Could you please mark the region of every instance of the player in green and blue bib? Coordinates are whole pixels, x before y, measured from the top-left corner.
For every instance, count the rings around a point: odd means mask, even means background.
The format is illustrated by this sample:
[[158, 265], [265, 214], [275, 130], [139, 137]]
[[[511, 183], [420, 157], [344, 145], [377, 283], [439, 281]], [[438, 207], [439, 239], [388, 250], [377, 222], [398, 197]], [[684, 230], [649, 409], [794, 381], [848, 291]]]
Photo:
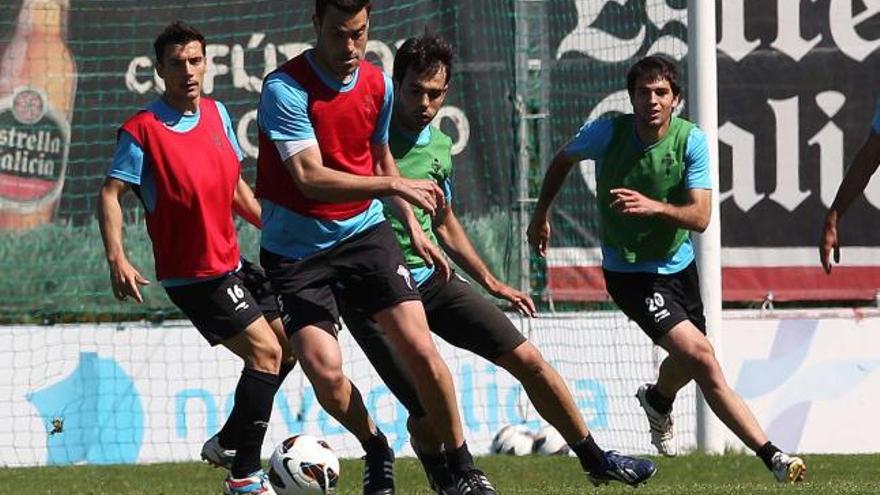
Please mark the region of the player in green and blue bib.
[[664, 56], [649, 56], [637, 62], [627, 73], [627, 86], [634, 113], [586, 123], [575, 137], [554, 158], [544, 179], [538, 203], [528, 230], [529, 243], [544, 257], [550, 236], [549, 210], [571, 167], [583, 159], [596, 160], [596, 191], [605, 284], [613, 300], [654, 342], [670, 353], [661, 365], [657, 383], [642, 385], [636, 395], [648, 418], [653, 443], [662, 455], [674, 456], [672, 406], [677, 391], [695, 379], [716, 415], [749, 447], [754, 450], [779, 481], [798, 482], [804, 478], [806, 469], [802, 460], [784, 453], [771, 443], [748, 407], [727, 383], [705, 332], [705, 321], [690, 231], [703, 232], [709, 223], [711, 208], [711, 184], [709, 174], [709, 157], [704, 134], [692, 123], [672, 116], [681, 99], [676, 64]]

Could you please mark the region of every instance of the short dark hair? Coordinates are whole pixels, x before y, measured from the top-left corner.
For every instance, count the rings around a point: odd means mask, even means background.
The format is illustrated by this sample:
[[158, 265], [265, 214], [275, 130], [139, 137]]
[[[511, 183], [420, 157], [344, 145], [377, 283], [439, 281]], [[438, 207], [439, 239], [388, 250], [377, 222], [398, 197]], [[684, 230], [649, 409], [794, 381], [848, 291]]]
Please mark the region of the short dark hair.
[[156, 39], [153, 44], [156, 55], [156, 60], [159, 65], [163, 62], [165, 47], [169, 45], [185, 45], [193, 41], [198, 41], [201, 45], [203, 55], [205, 52], [205, 37], [194, 27], [182, 21], [176, 21], [166, 26]]
[[407, 71], [411, 68], [417, 75], [434, 75], [441, 67], [445, 67], [446, 83], [450, 79], [452, 70], [453, 50], [451, 44], [439, 35], [427, 33], [420, 37], [409, 38], [399, 48], [395, 56], [393, 67], [393, 79], [399, 83], [405, 78]]
[[664, 55], [651, 55], [641, 59], [630, 68], [627, 74], [627, 90], [630, 95], [634, 94], [636, 84], [638, 80], [645, 78], [652, 80], [665, 80], [669, 82], [673, 95], [679, 96], [681, 89], [678, 80], [678, 73], [677, 66], [674, 60]]
[[371, 0], [316, 0], [315, 5], [315, 14], [319, 19], [323, 18], [328, 6], [332, 6], [341, 11], [350, 14], [355, 14], [366, 8], [369, 15], [372, 5]]

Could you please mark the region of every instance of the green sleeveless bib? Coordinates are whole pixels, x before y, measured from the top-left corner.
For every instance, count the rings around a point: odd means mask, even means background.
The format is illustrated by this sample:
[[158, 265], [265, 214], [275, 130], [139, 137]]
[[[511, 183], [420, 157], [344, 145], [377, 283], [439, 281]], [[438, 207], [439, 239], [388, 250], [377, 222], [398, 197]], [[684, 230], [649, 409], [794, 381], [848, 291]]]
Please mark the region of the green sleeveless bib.
[[689, 231], [656, 217], [639, 217], [623, 215], [610, 207], [613, 197], [610, 193], [610, 189], [625, 188], [635, 190], [652, 199], [676, 205], [686, 204], [688, 198], [684, 177], [685, 173], [684, 158], [687, 146], [687, 138], [694, 124], [680, 118], [672, 118], [668, 131], [661, 140], [639, 151], [633, 143], [635, 137], [634, 116], [630, 114], [614, 118], [613, 124], [613, 136], [597, 179], [597, 196], [602, 244], [619, 250], [622, 259], [630, 263], [665, 259], [673, 255], [689, 235]]
[[[418, 145], [402, 135], [392, 127], [389, 133], [389, 147], [402, 176], [411, 179], [427, 179], [436, 181], [442, 187], [443, 182], [451, 177], [452, 171], [451, 150], [452, 140], [436, 127], [430, 126], [430, 141], [424, 145]], [[424, 260], [416, 254], [412, 247], [411, 239], [401, 221], [396, 218], [390, 210], [390, 206], [386, 204], [386, 216], [397, 238], [409, 267], [420, 267], [425, 266]], [[432, 228], [432, 220], [429, 214], [420, 208], [412, 206], [413, 211], [423, 231], [431, 242], [437, 245], [437, 240]]]

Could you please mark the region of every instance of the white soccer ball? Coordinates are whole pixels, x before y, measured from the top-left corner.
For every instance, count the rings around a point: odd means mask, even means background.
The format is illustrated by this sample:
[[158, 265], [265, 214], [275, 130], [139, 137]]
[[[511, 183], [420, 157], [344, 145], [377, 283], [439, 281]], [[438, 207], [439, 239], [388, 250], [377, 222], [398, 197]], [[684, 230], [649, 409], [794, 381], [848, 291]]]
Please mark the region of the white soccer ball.
[[278, 445], [270, 458], [268, 476], [271, 483], [278, 495], [322, 495], [334, 493], [337, 485], [340, 472], [340, 464], [332, 448], [324, 441], [309, 435], [297, 435], [288, 438]]
[[559, 432], [551, 426], [546, 425], [539, 429], [535, 435], [533, 451], [537, 454], [550, 456], [555, 455], [568, 455], [570, 451], [570, 447]]
[[496, 454], [513, 455], [521, 456], [531, 454], [534, 442], [534, 436], [525, 425], [506, 425], [500, 429], [493, 439], [490, 448], [492, 453]]

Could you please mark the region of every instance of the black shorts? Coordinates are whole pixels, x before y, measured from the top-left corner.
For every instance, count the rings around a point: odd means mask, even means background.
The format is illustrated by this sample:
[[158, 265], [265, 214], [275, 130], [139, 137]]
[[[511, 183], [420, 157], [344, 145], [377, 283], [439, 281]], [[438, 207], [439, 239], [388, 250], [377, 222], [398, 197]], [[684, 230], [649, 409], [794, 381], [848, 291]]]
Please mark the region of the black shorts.
[[248, 326], [262, 316], [271, 321], [279, 316], [276, 300], [272, 292], [268, 279], [260, 268], [242, 258], [242, 267], [237, 272], [203, 282], [173, 287], [165, 287], [166, 292], [171, 300], [189, 319], [206, 340], [213, 346], [244, 331]]
[[656, 343], [673, 327], [683, 321], [691, 321], [701, 332], [706, 333], [706, 324], [700, 292], [699, 281], [696, 263], [692, 262], [686, 269], [674, 274], [634, 273], [616, 272], [604, 270], [604, 274], [607, 290], [614, 301], [629, 318], [637, 323], [644, 332]]
[[419, 295], [393, 232], [387, 222], [382, 223], [327, 249], [298, 260], [292, 260], [261, 248], [261, 262], [280, 301], [279, 305], [287, 334], [291, 334], [308, 325], [317, 326], [335, 335], [339, 319], [339, 311], [334, 290], [344, 286], [346, 296], [354, 307], [362, 308], [369, 316], [404, 301], [419, 300]]
[[[448, 283], [436, 274], [419, 287], [431, 331], [452, 345], [479, 355], [494, 363], [500, 357], [522, 344], [526, 339], [511, 322], [503, 312], [457, 275], [453, 275]], [[424, 416], [424, 411], [419, 403], [415, 388], [403, 364], [391, 347], [384, 330], [361, 311], [343, 303], [343, 317], [351, 333], [388, 387], [415, 418]]]

